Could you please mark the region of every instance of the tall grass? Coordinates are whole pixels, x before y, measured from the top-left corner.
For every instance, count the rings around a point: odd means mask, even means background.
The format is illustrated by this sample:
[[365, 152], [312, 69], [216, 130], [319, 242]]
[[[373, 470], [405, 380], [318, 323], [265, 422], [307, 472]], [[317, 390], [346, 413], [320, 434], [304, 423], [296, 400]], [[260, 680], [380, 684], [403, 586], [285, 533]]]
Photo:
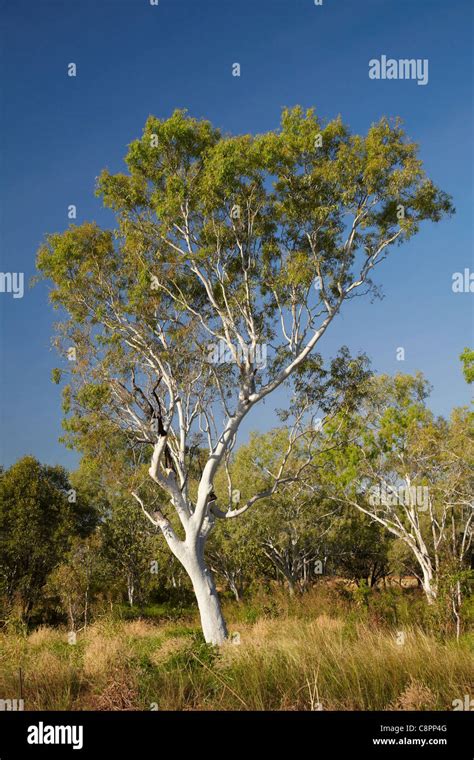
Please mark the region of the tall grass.
[[382, 616], [342, 597], [336, 600], [320, 591], [290, 601], [283, 595], [260, 596], [249, 605], [233, 605], [227, 609], [232, 631], [239, 632], [240, 644], [227, 643], [218, 650], [204, 645], [196, 620], [185, 623], [113, 620], [97, 622], [78, 636], [76, 645], [68, 645], [66, 632], [42, 627], [26, 637], [16, 633], [0, 633], [0, 698], [19, 698], [19, 668], [22, 668], [25, 709], [174, 710], [450, 710], [453, 700], [474, 692], [473, 641], [467, 634], [460, 641], [439, 639], [419, 623], [406, 624], [403, 610], [395, 610], [395, 625], [390, 610]]

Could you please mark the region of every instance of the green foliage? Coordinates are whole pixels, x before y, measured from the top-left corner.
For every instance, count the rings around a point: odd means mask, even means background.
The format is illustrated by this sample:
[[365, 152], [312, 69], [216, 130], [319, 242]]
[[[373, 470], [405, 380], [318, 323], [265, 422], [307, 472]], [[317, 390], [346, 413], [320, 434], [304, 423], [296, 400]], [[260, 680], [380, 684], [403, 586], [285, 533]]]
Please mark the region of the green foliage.
[[[56, 346], [64, 357], [74, 347], [74, 360], [68, 362], [68, 383], [63, 396], [65, 443], [83, 453], [85, 471], [94, 472], [111, 505], [119, 511], [116, 521], [104, 529], [121, 549], [108, 552], [112, 562], [127, 563], [128, 595], [145, 560], [131, 534], [122, 530], [119, 503], [135, 488], [157, 514], [170, 546], [175, 546], [195, 514], [203, 547], [220, 511], [212, 492], [216, 471], [230, 456], [237, 429], [249, 410], [283, 384], [292, 398], [279, 418], [303, 420], [309, 407], [329, 418], [326, 436], [307, 435], [284, 460], [291, 474], [285, 484], [298, 482], [306, 456], [315, 476], [324, 441], [338, 448], [349, 439], [351, 418], [362, 409], [369, 389], [377, 396], [365, 354], [353, 358], [345, 346], [327, 365], [313, 349], [346, 300], [378, 291], [372, 279], [374, 268], [397, 246], [415, 234], [424, 220], [436, 222], [454, 211], [450, 198], [425, 175], [416, 145], [407, 138], [400, 121], [383, 118], [363, 135], [353, 135], [340, 118], [325, 123], [312, 109], [283, 109], [279, 128], [260, 135], [228, 135], [178, 109], [166, 120], [148, 117], [141, 137], [130, 143], [124, 173], [101, 172], [96, 191], [116, 218], [111, 231], [89, 222], [47, 235], [37, 254], [38, 271], [52, 283], [51, 302], [67, 316], [57, 327]], [[262, 510], [255, 534], [266, 564], [292, 588], [312, 581], [314, 561], [324, 553], [317, 532], [327, 497], [323, 489], [314, 500], [289, 489], [279, 498], [268, 485], [290, 432], [276, 430], [271, 441], [252, 440], [250, 477], [241, 473], [242, 489], [253, 500], [257, 484], [272, 498], [272, 512]], [[407, 429], [421, 423], [423, 381], [399, 378], [392, 382], [391, 391], [400, 400], [395, 415], [382, 397], [383, 419], [377, 434], [370, 432], [351, 447], [345, 466], [334, 456], [338, 485], [351, 482], [364, 446], [375, 459], [381, 447], [393, 461]], [[256, 543], [231, 551], [229, 542], [244, 540], [245, 529], [221, 529], [208, 556], [237, 598], [253, 578], [250, 554]], [[233, 361], [210, 360], [210, 343], [225, 343]], [[208, 444], [206, 477], [196, 501], [204, 440]], [[232, 488], [217, 477], [215, 485], [231, 510]], [[261, 364], [248, 351], [261, 345], [272, 348]], [[218, 404], [223, 408], [225, 432], [214, 430]], [[170, 498], [175, 512], [167, 524]], [[152, 450], [157, 459], [147, 473]], [[403, 401], [419, 394], [418, 404]], [[242, 471], [242, 458], [231, 466]], [[61, 369], [52, 378], [61, 380]]]
[[28, 620], [40, 595], [49, 573], [59, 564], [73, 537], [87, 534], [94, 526], [96, 517], [94, 507], [79, 492], [74, 495], [74, 500], [70, 502], [71, 486], [67, 472], [63, 468], [42, 465], [32, 457], [25, 457], [0, 474], [0, 593], [5, 597], [8, 609], [16, 606], [21, 619]]
[[470, 349], [466, 347], [463, 351], [460, 356], [461, 361], [463, 365], [463, 372], [466, 382], [470, 384], [474, 382], [474, 350]]
[[47, 583], [47, 591], [59, 598], [59, 608], [68, 621], [68, 630], [73, 631], [86, 626], [90, 620], [93, 601], [100, 590], [106, 587], [107, 579], [104, 574], [100, 556], [100, 536], [98, 532], [86, 538], [75, 538], [61, 563], [50, 573]]
[[390, 572], [391, 568], [388, 555], [389, 549], [392, 542], [388, 533], [365, 515], [350, 507], [343, 507], [330, 517], [328, 524], [325, 548], [328, 555], [328, 565], [327, 572], [349, 578], [355, 581], [360, 588], [369, 588], [382, 579]]
[[[207, 121], [191, 118], [184, 110], [175, 111], [169, 119], [147, 118], [142, 137], [131, 142], [126, 159], [128, 173], [101, 172], [96, 192], [116, 215], [115, 230], [102, 230], [91, 221], [47, 236], [38, 254], [38, 270], [53, 283], [51, 301], [70, 316], [59, 328], [56, 345], [63, 354], [70, 345], [77, 347], [77, 362], [67, 362], [71, 379], [65, 404], [67, 441], [85, 451], [106, 443], [112, 428], [123, 430], [123, 407], [130, 398], [129, 372], [144, 373], [152, 350], [184, 388], [205, 364], [209, 329], [220, 335], [223, 305], [232, 323], [248, 338], [242, 304], [251, 312], [257, 343], [274, 342], [280, 330], [280, 313], [307, 302], [316, 277], [322, 278], [322, 291], [314, 296], [322, 308], [338, 311], [351, 283], [357, 281], [359, 257], [385, 256], [391, 246], [413, 236], [423, 220], [436, 221], [453, 211], [451, 200], [426, 177], [417, 154], [417, 146], [408, 140], [399, 120], [382, 119], [371, 126], [365, 136], [351, 134], [340, 118], [325, 123], [312, 109], [284, 109], [279, 129], [260, 135], [223, 135]], [[238, 384], [242, 367], [225, 365], [204, 380], [208, 404], [216, 400], [219, 388], [230, 397]], [[286, 341], [277, 340], [274, 355], [254, 374], [257, 387], [272, 379], [293, 356]], [[355, 389], [364, 367], [353, 363], [346, 381]], [[326, 382], [344, 378], [336, 364]], [[348, 217], [355, 220], [349, 246], [346, 240]], [[370, 266], [363, 277], [367, 290], [375, 290], [369, 278]], [[156, 338], [157, 316], [166, 342]], [[399, 203], [404, 207], [403, 220], [396, 215]], [[308, 375], [304, 387], [311, 388]]]
[[[136, 504], [129, 501], [115, 500], [111, 504], [101, 529], [103, 557], [107, 565], [111, 586], [120, 589], [127, 599], [130, 606], [145, 603], [151, 587], [157, 583], [159, 572], [162, 579], [163, 549], [162, 544], [152, 527], [141, 512], [139, 512]], [[156, 574], [151, 573], [156, 566]]]

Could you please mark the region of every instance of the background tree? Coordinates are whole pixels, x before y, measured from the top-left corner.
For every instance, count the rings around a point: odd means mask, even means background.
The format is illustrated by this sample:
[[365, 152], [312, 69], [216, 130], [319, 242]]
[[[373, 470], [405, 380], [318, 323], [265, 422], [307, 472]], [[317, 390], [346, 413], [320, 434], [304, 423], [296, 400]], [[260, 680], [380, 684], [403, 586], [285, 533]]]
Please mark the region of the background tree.
[[[291, 593], [304, 590], [324, 575], [340, 575], [357, 581], [365, 580], [371, 587], [387, 573], [389, 540], [387, 532], [350, 507], [337, 504], [331, 498], [331, 489], [325, 494], [321, 481], [318, 462], [324, 455], [324, 438], [329, 438], [330, 446], [342, 451], [349, 432], [338, 427], [338, 436], [333, 422], [333, 429], [328, 429], [325, 436], [321, 436], [321, 451], [316, 446], [309, 471], [301, 482], [291, 482], [261, 502], [253, 511], [242, 518], [239, 537], [240, 557], [251, 547], [254, 567], [259, 567], [259, 576], [284, 579]], [[288, 446], [288, 429], [283, 427], [264, 434], [253, 433], [249, 444], [240, 447], [231, 464], [232, 476], [244, 489], [239, 495], [245, 501], [258, 484], [259, 491], [271, 487], [272, 479], [269, 473], [280, 460]], [[234, 568], [234, 554], [237, 549], [226, 546], [224, 562]], [[344, 487], [341, 473], [337, 473], [331, 487], [343, 494]]]
[[152, 533], [150, 524], [142, 514], [136, 514], [137, 510], [132, 503], [118, 499], [112, 506], [101, 528], [102, 542], [102, 553], [110, 572], [116, 580], [116, 584], [124, 588], [128, 603], [131, 607], [137, 602], [141, 605], [145, 600], [146, 592], [149, 588], [152, 575], [158, 575], [161, 563], [158, 559], [158, 552], [156, 544], [156, 537]]
[[473, 446], [472, 415], [467, 409], [454, 410], [450, 420], [436, 419], [426, 406], [429, 387], [422, 374], [416, 376], [398, 375], [393, 378], [385, 376], [372, 379], [372, 391], [366, 395], [361, 411], [352, 420], [353, 440], [345, 450], [331, 453], [334, 482], [342, 483], [344, 495], [337, 495], [337, 486], [333, 490], [335, 499], [355, 507], [405, 543], [416, 559], [418, 574], [429, 604], [437, 599], [440, 579], [447, 565], [454, 562], [460, 570], [464, 566], [472, 539]]
[[91, 606], [102, 588], [107, 587], [107, 580], [101, 560], [101, 544], [99, 532], [85, 538], [76, 537], [72, 540], [71, 545], [62, 562], [52, 570], [47, 581], [47, 591], [59, 598], [61, 610], [67, 617], [69, 631], [78, 631], [86, 628], [89, 622]]
[[259, 544], [256, 535], [260, 514], [256, 511], [250, 513], [246, 518], [240, 521], [223, 521], [218, 524], [209, 541], [207, 555], [211, 569], [217, 578], [232, 594], [237, 602], [240, 602], [255, 580], [257, 579], [261, 582], [264, 578], [263, 565]]
[[[246, 503], [256, 491], [269, 493], [254, 509], [245, 513], [235, 526], [233, 521], [218, 525], [214, 538], [221, 539], [216, 550], [213, 540], [209, 554], [218, 573], [225, 578], [235, 597], [240, 597], [245, 587], [249, 585], [257, 572], [260, 578], [284, 580], [292, 594], [298, 589], [303, 590], [314, 577], [316, 557], [320, 558], [321, 524], [318, 520], [320, 515], [314, 507], [315, 499], [311, 493], [299, 487], [297, 482], [290, 479], [286, 487], [272, 493], [274, 481], [271, 474], [280, 464], [290, 444], [288, 428], [282, 427], [263, 434], [252, 433], [249, 443], [240, 447], [229, 465], [229, 474], [233, 482], [239, 483], [239, 490], [234, 493], [235, 504]], [[216, 491], [220, 499], [225, 474], [221, 473], [216, 479]], [[293, 473], [301, 466], [297, 459], [294, 463]]]
[[327, 538], [326, 549], [328, 571], [349, 578], [357, 583], [365, 582], [369, 588], [373, 586], [386, 577], [389, 571], [389, 551], [391, 542], [387, 531], [364, 515], [354, 511], [351, 507], [343, 506], [331, 518], [329, 534]]
[[[67, 363], [71, 375], [67, 395], [71, 415], [67, 427], [72, 439], [84, 450], [86, 439], [106, 442], [118, 434], [126, 436], [140, 464], [149, 457], [149, 475], [170, 506], [150, 508], [137, 481], [134, 496], [190, 576], [198, 603], [206, 642], [220, 643], [227, 635], [213, 579], [205, 560], [205, 545], [217, 517], [234, 519], [267, 493], [256, 493], [236, 509], [230, 498], [218, 508], [213, 494], [216, 474], [229, 458], [242, 421], [256, 405], [285, 383], [294, 390], [302, 373], [312, 374], [313, 397], [326, 389], [319, 362], [310, 355], [346, 301], [374, 290], [373, 271], [393, 247], [416, 233], [422, 220], [436, 221], [453, 210], [449, 199], [425, 176], [414, 145], [406, 137], [399, 122], [379, 121], [364, 136], [352, 135], [340, 119], [323, 124], [312, 110], [284, 110], [280, 129], [263, 135], [224, 136], [207, 121], [198, 121], [177, 110], [167, 121], [149, 117], [142, 138], [131, 143], [126, 160], [129, 174], [101, 173], [97, 191], [116, 215], [117, 226], [110, 232], [90, 223], [48, 236], [38, 255], [38, 268], [53, 284], [51, 301], [70, 315], [59, 330], [57, 344], [64, 354], [73, 346], [77, 359]], [[209, 453], [196, 492], [191, 491], [189, 473], [191, 452], [195, 444], [206, 445]], [[286, 453], [271, 488], [285, 481]], [[342, 379], [344, 363], [337, 368]]]
[[0, 474], [0, 587], [10, 609], [15, 605], [19, 616], [23, 621], [28, 622], [50, 572], [60, 563], [74, 536], [86, 536], [96, 520], [94, 508], [80, 494], [72, 489], [67, 472], [63, 468], [42, 465], [32, 457], [25, 457]]

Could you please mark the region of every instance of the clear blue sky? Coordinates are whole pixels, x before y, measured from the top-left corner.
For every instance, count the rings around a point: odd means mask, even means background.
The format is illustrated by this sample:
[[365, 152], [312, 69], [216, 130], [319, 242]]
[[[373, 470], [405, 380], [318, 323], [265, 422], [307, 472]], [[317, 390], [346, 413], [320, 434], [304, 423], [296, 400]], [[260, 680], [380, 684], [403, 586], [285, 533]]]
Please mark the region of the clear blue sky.
[[[401, 115], [409, 135], [419, 143], [427, 172], [439, 186], [453, 195], [458, 214], [438, 225], [426, 225], [418, 236], [394, 253], [377, 274], [386, 298], [373, 304], [359, 299], [342, 314], [320, 346], [328, 357], [343, 343], [368, 353], [377, 372], [423, 371], [434, 386], [431, 404], [436, 413], [447, 414], [452, 406], [468, 403], [473, 393], [462, 378], [458, 356], [463, 347], [473, 343], [473, 294], [451, 292], [452, 273], [473, 268], [472, 191], [472, 0], [325, 0], [320, 8], [311, 0], [160, 0], [157, 8], [142, 0], [2, 0], [1, 34], [1, 162], [0, 271], [34, 274], [35, 252], [45, 233], [67, 228], [67, 205], [77, 204], [79, 223], [87, 219], [110, 225], [111, 220], [93, 194], [95, 178], [104, 166], [120, 171], [127, 144], [139, 135], [149, 113], [166, 118], [176, 107], [186, 107], [193, 116], [207, 118], [227, 132], [260, 132], [277, 127], [282, 106], [313, 106], [328, 119], [340, 113], [355, 131], [363, 131], [382, 115]], [[47, 302], [47, 287], [43, 285], [26, 290], [22, 300], [0, 293], [0, 462], [7, 465], [29, 452], [45, 462], [73, 466], [78, 459], [57, 442], [61, 429], [60, 389], [50, 383], [50, 369], [59, 363], [50, 345], [54, 315]], [[429, 59], [429, 83], [425, 87], [413, 81], [375, 81], [368, 78], [368, 60], [381, 56]], [[271, 401], [251, 414], [244, 430], [270, 428], [276, 421]], [[78, 77], [67, 77], [67, 63], [77, 63]], [[396, 347], [405, 347], [406, 361], [396, 362]], [[231, 76], [232, 63], [241, 63], [241, 78]]]

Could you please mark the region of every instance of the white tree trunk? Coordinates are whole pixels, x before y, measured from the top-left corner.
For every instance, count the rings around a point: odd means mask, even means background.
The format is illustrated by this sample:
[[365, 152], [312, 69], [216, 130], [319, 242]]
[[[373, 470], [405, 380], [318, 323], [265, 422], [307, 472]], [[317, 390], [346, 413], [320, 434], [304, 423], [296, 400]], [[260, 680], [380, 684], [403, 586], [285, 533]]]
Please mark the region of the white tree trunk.
[[191, 580], [196, 597], [200, 614], [202, 628], [205, 641], [210, 644], [217, 645], [222, 644], [227, 637], [227, 628], [223, 617], [217, 592], [212, 574], [206, 565], [202, 547], [198, 546], [188, 545], [182, 562]]
[[433, 575], [430, 568], [428, 568], [422, 565], [422, 569], [423, 575], [422, 584], [423, 590], [426, 596], [427, 602], [431, 605], [435, 603], [437, 598], [437, 593], [436, 586], [433, 580]]
[[131, 607], [133, 607], [134, 597], [134, 583], [133, 579], [130, 574], [127, 578], [127, 593], [129, 605]]
[[[422, 587], [429, 605], [435, 604], [437, 597], [437, 585], [436, 576], [431, 559], [428, 554], [426, 547], [422, 539], [420, 534], [418, 538], [418, 545], [408, 544], [411, 548], [417, 560], [422, 572]], [[418, 548], [420, 543], [422, 548]]]
[[[204, 546], [214, 523], [214, 517], [210, 515], [209, 501], [212, 490], [213, 475], [225, 451], [225, 446], [218, 456], [211, 457], [206, 465], [199, 484], [197, 501], [194, 509], [183, 495], [182, 488], [178, 485], [175, 473], [166, 469], [166, 476], [159, 472], [161, 454], [166, 443], [166, 436], [161, 436], [159, 441], [155, 446], [149, 471], [150, 477], [169, 493], [173, 505], [177, 513], [186, 536], [185, 541], [179, 538], [170, 522], [159, 509], [152, 516], [148, 513], [142, 500], [135, 491], [131, 493], [140, 504], [145, 514], [153, 524], [160, 528], [170, 549], [185, 569], [191, 580], [198, 604], [203, 634], [207, 644], [221, 645], [227, 637], [227, 629], [222, 613], [213, 576], [204, 559]], [[225, 437], [232, 436], [245, 412], [238, 418], [233, 418]]]

